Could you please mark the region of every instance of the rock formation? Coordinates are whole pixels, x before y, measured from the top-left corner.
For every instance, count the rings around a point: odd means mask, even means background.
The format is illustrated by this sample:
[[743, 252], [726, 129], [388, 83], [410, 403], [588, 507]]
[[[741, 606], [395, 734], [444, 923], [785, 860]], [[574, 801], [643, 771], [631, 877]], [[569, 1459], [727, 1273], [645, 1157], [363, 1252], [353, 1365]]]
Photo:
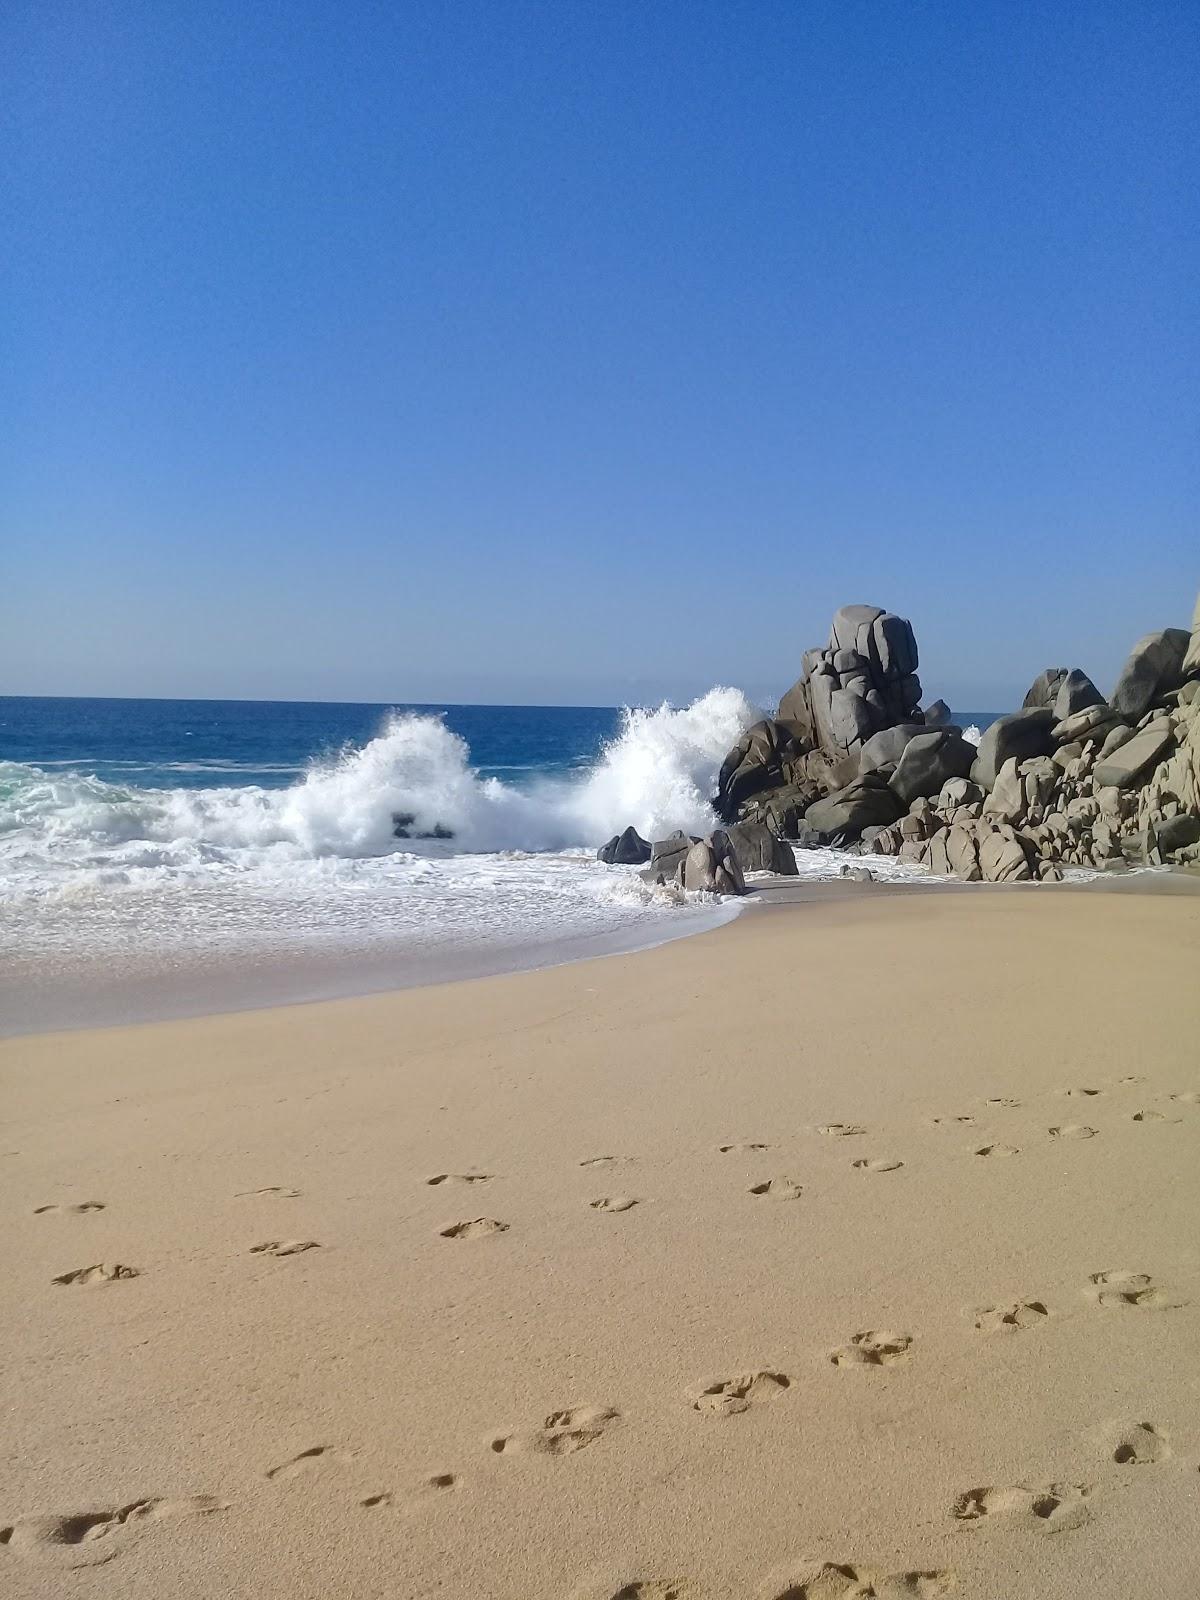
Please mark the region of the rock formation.
[[1200, 601], [1190, 631], [1170, 628], [1147, 636], [1135, 645], [1108, 702], [1080, 668], [1050, 667], [1036, 677], [1019, 711], [991, 723], [977, 749], [964, 739], [941, 701], [922, 714], [917, 703], [917, 648], [909, 623], [876, 607], [851, 606], [837, 613], [828, 649], [807, 652], [801, 680], [783, 697], [776, 720], [760, 724], [731, 754], [716, 803], [727, 823], [746, 816], [799, 843], [856, 844], [863, 854], [888, 854], [973, 881], [1008, 882], [1059, 878], [1064, 864], [1103, 868], [1144, 862], [1200, 866]]
[[921, 712], [917, 646], [910, 622], [875, 606], [846, 606], [835, 615], [828, 647], [805, 652], [802, 676], [781, 700], [776, 717], [756, 723], [738, 740], [721, 767], [714, 807], [725, 827], [701, 841], [682, 834], [647, 845], [631, 830], [608, 843], [601, 859], [645, 860], [648, 880], [726, 893], [743, 891], [746, 871], [795, 872], [791, 845], [834, 844], [909, 861], [970, 881], [1013, 882], [1060, 879], [1064, 864], [1095, 868], [1168, 863], [1200, 868], [1200, 600], [1190, 630], [1170, 628], [1146, 636], [1134, 646], [1108, 701], [1081, 668], [1051, 667], [1036, 676], [1020, 709], [991, 723], [977, 748], [963, 737], [943, 701]]

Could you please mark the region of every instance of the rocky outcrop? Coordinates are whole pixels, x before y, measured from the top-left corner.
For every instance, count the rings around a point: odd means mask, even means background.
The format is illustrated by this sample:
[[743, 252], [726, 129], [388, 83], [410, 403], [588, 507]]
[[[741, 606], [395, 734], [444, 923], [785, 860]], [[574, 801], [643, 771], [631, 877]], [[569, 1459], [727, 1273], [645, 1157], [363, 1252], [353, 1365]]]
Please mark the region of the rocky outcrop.
[[827, 648], [806, 651], [802, 676], [780, 703], [776, 717], [757, 722], [738, 740], [722, 765], [714, 807], [725, 826], [702, 839], [679, 833], [649, 844], [630, 827], [600, 851], [603, 861], [645, 862], [648, 881], [708, 892], [743, 893], [746, 872], [795, 873], [793, 846], [839, 845], [866, 854], [888, 855], [973, 882], [1014, 883], [1061, 878], [1063, 866], [1102, 868], [1145, 862], [1200, 867], [1200, 601], [1190, 631], [1171, 627], [1137, 642], [1108, 701], [1081, 668], [1048, 667], [1032, 682], [1021, 710], [993, 721], [976, 749], [953, 724], [944, 701], [920, 710], [916, 643], [910, 623], [875, 606], [846, 606], [836, 614]]
[[[731, 753], [722, 777], [723, 816], [762, 823], [770, 834], [804, 844], [837, 844], [919, 863], [972, 881], [1007, 882], [1056, 879], [1064, 866], [1106, 867], [1158, 861], [1200, 866], [1200, 602], [1190, 630], [1168, 629], [1147, 636], [1134, 647], [1109, 700], [1081, 668], [1048, 667], [1032, 683], [1021, 710], [991, 723], [976, 750], [951, 723], [943, 701], [922, 713], [916, 698], [917, 649], [909, 623], [877, 607], [850, 606], [836, 614], [828, 647], [806, 652], [802, 676], [780, 703], [775, 720], [757, 726]], [[738, 800], [737, 785], [746, 784], [749, 798]]]

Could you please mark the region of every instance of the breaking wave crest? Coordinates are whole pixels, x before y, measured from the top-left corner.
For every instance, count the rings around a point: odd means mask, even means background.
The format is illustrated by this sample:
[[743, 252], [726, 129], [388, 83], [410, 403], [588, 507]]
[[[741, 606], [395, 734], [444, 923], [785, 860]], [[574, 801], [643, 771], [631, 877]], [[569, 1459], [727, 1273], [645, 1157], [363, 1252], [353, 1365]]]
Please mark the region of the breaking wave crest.
[[709, 801], [723, 756], [739, 734], [760, 714], [739, 691], [717, 687], [683, 709], [626, 710], [620, 731], [591, 765], [573, 776], [519, 787], [476, 773], [467, 744], [435, 715], [393, 713], [370, 742], [313, 763], [291, 787], [270, 790], [254, 785], [162, 790], [112, 784], [79, 773], [0, 763], [0, 871], [9, 891], [37, 893], [79, 882], [130, 882], [143, 874], [179, 879], [220, 870], [277, 873], [297, 864], [394, 856], [433, 858], [508, 852], [554, 852], [591, 848], [631, 823], [647, 838], [680, 828], [699, 833], [715, 824]]

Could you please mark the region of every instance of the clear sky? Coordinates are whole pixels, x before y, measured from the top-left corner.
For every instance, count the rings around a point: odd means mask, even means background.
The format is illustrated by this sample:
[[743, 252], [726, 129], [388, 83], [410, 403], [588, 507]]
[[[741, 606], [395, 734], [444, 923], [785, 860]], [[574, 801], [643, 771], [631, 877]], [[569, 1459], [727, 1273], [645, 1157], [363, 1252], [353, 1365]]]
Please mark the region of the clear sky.
[[926, 687], [964, 708], [1005, 706], [1045, 664], [1084, 665], [1107, 687], [1135, 636], [1189, 619], [1200, 578], [1198, 387], [1200, 347], [1200, 6], [1149, 1], [661, 0], [7, 0], [0, 23], [4, 155], [0, 391], [0, 691], [433, 701], [613, 702], [687, 696], [723, 680], [766, 700], [788, 686], [840, 602], [883, 603], [915, 621]]

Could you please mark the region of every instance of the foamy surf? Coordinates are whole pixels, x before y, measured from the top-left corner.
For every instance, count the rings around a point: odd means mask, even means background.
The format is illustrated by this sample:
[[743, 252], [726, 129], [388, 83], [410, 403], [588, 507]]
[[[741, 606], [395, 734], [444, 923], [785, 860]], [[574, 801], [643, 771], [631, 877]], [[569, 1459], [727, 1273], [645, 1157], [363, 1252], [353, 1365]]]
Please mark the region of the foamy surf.
[[[648, 945], [714, 923], [736, 909], [643, 883], [636, 869], [603, 866], [595, 858], [596, 846], [629, 824], [651, 839], [680, 828], [701, 835], [717, 825], [710, 802], [721, 762], [738, 735], [762, 714], [740, 691], [719, 686], [686, 706], [624, 711], [617, 732], [586, 765], [541, 774], [515, 764], [513, 780], [476, 769], [468, 743], [436, 713], [392, 712], [371, 738], [309, 763], [283, 788], [239, 781], [238, 764], [208, 757], [214, 780], [202, 786], [138, 786], [136, 767], [109, 762], [109, 782], [71, 765], [0, 764], [0, 945], [8, 970], [61, 987], [87, 967], [97, 992], [158, 977], [169, 986], [203, 973], [295, 969], [307, 962], [372, 962], [400, 982], [419, 967], [427, 978]], [[797, 852], [802, 878], [836, 879], [847, 858], [839, 851]], [[921, 870], [880, 858], [869, 865], [879, 878], [923, 879]], [[193, 779], [205, 762], [185, 760], [174, 765]], [[152, 769], [169, 779], [170, 761]]]

